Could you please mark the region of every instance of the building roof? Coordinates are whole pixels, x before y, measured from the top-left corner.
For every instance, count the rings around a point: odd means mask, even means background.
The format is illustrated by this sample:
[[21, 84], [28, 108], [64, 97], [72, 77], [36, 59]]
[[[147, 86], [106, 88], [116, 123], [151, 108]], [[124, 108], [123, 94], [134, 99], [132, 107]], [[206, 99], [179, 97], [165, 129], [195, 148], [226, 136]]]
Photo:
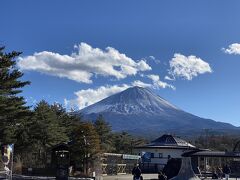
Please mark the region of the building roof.
[[195, 146], [194, 146], [186, 141], [177, 137], [176, 137], [172, 135], [164, 134], [164, 135], [156, 139], [150, 143], [143, 146], [138, 146], [134, 148], [162, 148], [179, 149], [187, 149], [191, 148], [195, 149]]
[[51, 149], [52, 151], [65, 150], [69, 150], [69, 146], [68, 143], [62, 143], [54, 145]]
[[236, 158], [240, 158], [240, 152], [235, 152], [219, 151], [212, 151], [208, 150], [208, 151], [189, 152], [184, 153], [182, 156], [191, 157], [223, 157]]

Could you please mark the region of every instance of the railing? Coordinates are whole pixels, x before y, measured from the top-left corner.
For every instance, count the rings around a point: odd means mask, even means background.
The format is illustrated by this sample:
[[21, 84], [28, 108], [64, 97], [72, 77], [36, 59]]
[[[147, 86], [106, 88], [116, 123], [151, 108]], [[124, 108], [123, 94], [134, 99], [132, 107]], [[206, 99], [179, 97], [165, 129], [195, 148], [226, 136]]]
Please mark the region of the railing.
[[102, 164], [102, 175], [116, 175], [125, 174], [127, 173], [126, 170], [127, 165], [125, 164]]

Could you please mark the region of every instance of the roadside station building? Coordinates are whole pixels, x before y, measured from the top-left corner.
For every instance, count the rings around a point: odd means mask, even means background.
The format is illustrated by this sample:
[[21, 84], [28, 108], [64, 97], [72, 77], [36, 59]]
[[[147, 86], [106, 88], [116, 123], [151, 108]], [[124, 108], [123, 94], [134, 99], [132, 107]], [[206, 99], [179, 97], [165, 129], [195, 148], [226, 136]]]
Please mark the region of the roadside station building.
[[145, 172], [156, 172], [159, 170], [164, 168], [170, 158], [182, 159], [181, 158], [183, 157], [181, 155], [186, 152], [191, 151], [196, 149], [196, 147], [184, 140], [179, 138], [172, 135], [164, 134], [164, 135], [158, 138], [150, 143], [143, 146], [140, 146], [134, 147], [135, 153], [141, 156], [141, 161], [140, 166], [141, 164], [141, 169]]

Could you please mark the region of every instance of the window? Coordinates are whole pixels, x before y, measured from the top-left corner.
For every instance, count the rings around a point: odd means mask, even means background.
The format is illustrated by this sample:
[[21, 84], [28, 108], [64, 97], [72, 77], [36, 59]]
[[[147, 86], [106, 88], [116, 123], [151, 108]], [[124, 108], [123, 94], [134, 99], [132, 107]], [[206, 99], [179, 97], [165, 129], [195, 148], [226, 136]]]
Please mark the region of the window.
[[154, 153], [151, 153], [151, 158], [154, 158]]
[[163, 154], [161, 153], [159, 153], [159, 158], [163, 158]]

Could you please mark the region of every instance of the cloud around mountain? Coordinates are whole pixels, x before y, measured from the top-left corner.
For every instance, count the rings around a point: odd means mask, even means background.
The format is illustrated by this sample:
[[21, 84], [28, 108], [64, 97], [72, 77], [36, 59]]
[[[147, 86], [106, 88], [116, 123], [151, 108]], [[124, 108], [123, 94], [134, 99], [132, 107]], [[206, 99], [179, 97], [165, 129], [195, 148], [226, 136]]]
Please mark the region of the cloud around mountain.
[[94, 121], [99, 114], [103, 115], [105, 119], [109, 122], [113, 130], [118, 132], [124, 131], [132, 133], [139, 135], [149, 135], [149, 133], [158, 134], [162, 132], [176, 133], [188, 135], [192, 134], [201, 133], [205, 129], [211, 129], [216, 132], [231, 132], [239, 129], [230, 124], [226, 123], [217, 122], [213, 120], [209, 119], [202, 118], [189, 113], [182, 110], [148, 89], [139, 87], [132, 87], [125, 90], [114, 95], [110, 96], [79, 111], [74, 112], [75, 115], [79, 115], [84, 118], [90, 120]]
[[67, 109], [72, 109], [70, 108], [77, 109], [82, 109], [99, 101], [107, 97], [122, 91], [128, 88], [135, 86], [147, 88], [157, 89], [162, 88], [170, 88], [175, 90], [174, 86], [160, 80], [160, 76], [152, 74], [147, 76], [148, 78], [152, 80], [152, 83], [145, 83], [139, 80], [136, 80], [130, 83], [131, 84], [111, 85], [101, 86], [97, 88], [89, 88], [85, 90], [80, 90], [75, 92], [76, 98], [74, 99], [64, 99], [64, 104]]
[[[101, 76], [105, 78], [113, 78], [113, 80], [118, 80], [118, 82], [113, 85], [111, 80], [111, 85], [107, 82], [97, 87], [90, 87], [84, 90], [80, 90], [74, 93], [77, 97], [74, 99], [64, 99], [64, 104], [69, 109], [73, 107], [81, 109], [118, 92], [122, 91], [130, 87], [135, 86], [146, 87], [154, 89], [165, 88], [176, 89], [176, 87], [168, 82], [164, 82], [156, 72], [157, 68], [165, 68], [166, 74], [164, 79], [173, 83], [179, 77], [186, 80], [191, 80], [201, 74], [213, 72], [209, 64], [200, 58], [193, 55], [187, 56], [177, 53], [174, 56], [169, 62], [168, 75], [167, 72], [167, 68], [161, 65], [161, 61], [152, 56], [138, 60], [131, 58], [112, 47], [108, 47], [103, 50], [98, 48], [94, 48], [90, 45], [86, 43], [82, 43], [74, 46], [75, 52], [69, 55], [46, 51], [38, 52], [28, 56], [20, 57], [17, 62], [20, 69], [24, 71], [34, 71], [62, 78], [66, 78], [81, 83], [92, 84], [97, 77]], [[119, 80], [121, 80], [131, 76], [134, 76], [134, 78], [124, 82]], [[150, 66], [152, 61], [155, 65]]]
[[64, 104], [67, 109], [71, 108], [78, 109], [83, 109], [83, 108], [93, 104], [107, 97], [122, 91], [130, 87], [129, 85], [124, 84], [122, 85], [117, 85], [109, 86], [111, 85], [103, 86], [98, 87], [100, 88], [92, 89], [91, 88], [84, 90], [80, 90], [74, 93], [77, 96], [76, 99], [69, 99], [71, 100], [64, 99]]
[[134, 60], [126, 55], [111, 47], [107, 47], [104, 51], [98, 48], [94, 48], [86, 43], [82, 43], [78, 46], [75, 46], [76, 50], [78, 50], [70, 55], [62, 55], [57, 53], [45, 51], [39, 52], [29, 56], [20, 57], [18, 61], [18, 65], [21, 70], [26, 70], [35, 71], [54, 76], [67, 78], [78, 82], [87, 83], [92, 83], [92, 78], [93, 74], [107, 77], [109, 76], [118, 79], [122, 79], [132, 75], [136, 75], [138, 72], [151, 70], [151, 67], [143, 60]]
[[148, 77], [148, 78], [152, 80], [153, 84], [153, 87], [158, 89], [159, 88], [170, 88], [174, 90], [176, 89], [174, 86], [165, 82], [161, 81], [159, 75], [151, 74], [146, 76]]
[[[54, 52], [44, 51], [35, 53], [31, 55], [18, 58], [18, 66], [21, 70], [28, 71], [34, 71], [62, 78], [67, 78], [77, 82], [89, 84], [93, 82], [93, 75], [97, 76], [99, 75], [105, 77], [112, 77], [118, 80], [123, 79], [129, 76], [136, 75], [140, 72], [151, 71], [152, 67], [147, 63], [147, 59], [134, 60], [112, 47], [108, 47], [104, 50], [98, 48], [94, 48], [90, 45], [86, 43], [81, 43], [75, 46], [76, 51], [70, 55], [64, 55]], [[193, 55], [189, 56], [185, 56], [177, 52], [169, 62], [170, 69], [168, 70], [169, 76], [165, 76], [165, 80], [175, 80], [176, 76], [187, 80], [191, 80], [200, 74], [211, 73], [212, 70], [209, 64], [200, 58]], [[168, 87], [174, 89], [173, 86], [165, 82], [161, 81], [159, 75], [154, 76], [150, 75], [142, 75], [149, 77], [153, 82], [154, 86], [164, 88]], [[230, 54], [235, 53], [240, 53], [240, 44], [231, 44], [228, 49], [225, 49], [225, 52]], [[157, 65], [161, 62], [151, 55], [148, 59], [153, 60]]]

